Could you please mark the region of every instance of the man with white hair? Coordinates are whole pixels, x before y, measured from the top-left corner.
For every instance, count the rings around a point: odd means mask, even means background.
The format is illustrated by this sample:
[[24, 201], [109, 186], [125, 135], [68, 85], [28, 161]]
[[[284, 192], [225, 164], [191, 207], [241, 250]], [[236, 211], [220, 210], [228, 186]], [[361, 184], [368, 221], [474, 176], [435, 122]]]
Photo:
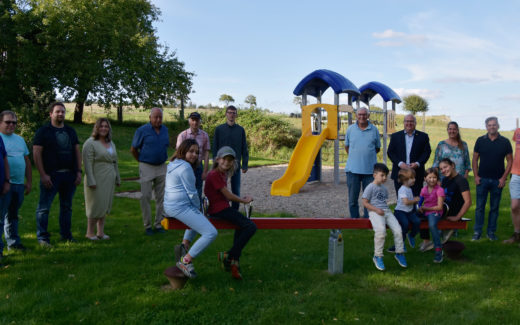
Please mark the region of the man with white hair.
[[[476, 199], [475, 218], [474, 233], [471, 241], [478, 241], [481, 237], [485, 215], [485, 207], [487, 200], [488, 192], [490, 197], [490, 204], [487, 231], [487, 237], [492, 241], [498, 240], [496, 233], [498, 216], [502, 190], [506, 183], [507, 177], [512, 169], [512, 147], [510, 141], [506, 138], [500, 135], [498, 131], [499, 127], [498, 119], [495, 117], [488, 117], [485, 121], [487, 132], [488, 133], [478, 138], [475, 144], [472, 164], [476, 188]], [[507, 163], [504, 169], [504, 157]]]
[[[370, 113], [366, 107], [362, 107], [357, 110], [356, 114], [357, 120], [356, 124], [350, 126], [347, 130], [345, 138], [345, 149], [348, 155], [345, 170], [347, 179], [349, 211], [351, 218], [360, 218], [358, 200], [361, 187], [364, 189], [373, 181], [373, 167], [377, 160], [377, 154], [380, 150], [381, 145], [379, 132], [376, 126], [369, 122]], [[368, 219], [368, 213], [365, 207], [363, 217]]]
[[[135, 132], [131, 147], [131, 152], [133, 156], [139, 163], [139, 171], [141, 187], [141, 198], [140, 202], [145, 230], [145, 235], [153, 235], [154, 231], [160, 233], [166, 232], [161, 225], [163, 213], [164, 188], [165, 184], [167, 152], [169, 145], [168, 128], [162, 124], [163, 112], [159, 107], [152, 108], [149, 116], [150, 122], [138, 128]], [[156, 204], [155, 209], [155, 221], [152, 226], [151, 209], [150, 203], [152, 194], [152, 190], [154, 190]]]

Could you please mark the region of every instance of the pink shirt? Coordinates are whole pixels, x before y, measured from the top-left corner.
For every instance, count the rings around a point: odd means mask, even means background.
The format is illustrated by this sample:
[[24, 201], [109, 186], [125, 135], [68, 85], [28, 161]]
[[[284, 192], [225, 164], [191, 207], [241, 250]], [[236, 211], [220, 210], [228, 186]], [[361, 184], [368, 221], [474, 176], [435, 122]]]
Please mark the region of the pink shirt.
[[[431, 192], [432, 193], [429, 193], [428, 188], [428, 186], [423, 187], [420, 193], [420, 196], [424, 198], [424, 201], [423, 206], [425, 207], [429, 207], [429, 208], [437, 206], [438, 202], [438, 197], [445, 197], [444, 189], [440, 186], [439, 185], [435, 185], [435, 186]], [[442, 209], [441, 211], [425, 211], [424, 214], [426, 216], [433, 213], [438, 213], [441, 217], [443, 213]]]

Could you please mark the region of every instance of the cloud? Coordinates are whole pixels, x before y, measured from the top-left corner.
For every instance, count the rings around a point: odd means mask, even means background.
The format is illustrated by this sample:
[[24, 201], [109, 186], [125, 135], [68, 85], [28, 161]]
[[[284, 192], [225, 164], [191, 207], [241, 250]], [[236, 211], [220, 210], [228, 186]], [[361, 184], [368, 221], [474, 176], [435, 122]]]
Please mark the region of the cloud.
[[497, 99], [504, 101], [520, 101], [520, 94], [516, 94], [514, 95], [509, 95], [500, 97]]
[[410, 43], [413, 44], [420, 44], [425, 42], [429, 39], [425, 35], [415, 34], [409, 34], [402, 32], [398, 32], [391, 29], [388, 29], [380, 33], [376, 32], [372, 33], [372, 36], [377, 39], [381, 39], [383, 40], [375, 43], [377, 46], [386, 47], [392, 47], [403, 46]]
[[441, 98], [442, 96], [442, 92], [438, 90], [426, 89], [414, 89], [396, 88], [398, 89], [394, 89], [401, 98], [411, 95], [418, 95], [428, 100]]

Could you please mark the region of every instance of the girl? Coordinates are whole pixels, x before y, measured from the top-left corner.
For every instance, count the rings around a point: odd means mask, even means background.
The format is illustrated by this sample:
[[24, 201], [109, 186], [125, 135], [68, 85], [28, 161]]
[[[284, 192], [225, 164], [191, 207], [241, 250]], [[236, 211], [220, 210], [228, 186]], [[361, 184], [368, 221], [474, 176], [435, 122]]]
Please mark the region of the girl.
[[[422, 188], [420, 195], [423, 202], [423, 204], [418, 211], [424, 214], [428, 221], [430, 231], [432, 234], [435, 251], [434, 263], [441, 263], [443, 260], [443, 254], [440, 233], [437, 227], [438, 222], [442, 216], [443, 211], [444, 196], [445, 196], [443, 188], [438, 185], [439, 174], [436, 168], [430, 168], [426, 170], [426, 186]], [[424, 248], [429, 244], [429, 239], [425, 239], [423, 242]]]
[[[410, 247], [415, 248], [415, 235], [419, 232], [420, 220], [414, 211], [414, 205], [419, 201], [419, 197], [413, 197], [411, 186], [413, 186], [415, 182], [415, 171], [412, 169], [400, 169], [398, 176], [399, 182], [403, 185], [399, 188], [398, 193], [397, 204], [394, 211], [394, 214], [402, 228], [403, 240], [407, 237]], [[410, 223], [412, 224], [412, 228], [411, 232], [408, 232]]]
[[180, 258], [176, 265], [187, 277], [192, 278], [197, 277], [192, 263], [192, 259], [197, 257], [200, 253], [206, 249], [209, 245], [217, 236], [217, 230], [200, 211], [200, 203], [198, 194], [195, 185], [195, 177], [194, 170], [198, 161], [199, 147], [195, 139], [186, 139], [180, 145], [175, 155], [171, 158], [167, 168], [165, 187], [164, 208], [166, 214], [179, 220], [192, 229], [185, 232], [183, 241], [184, 247], [189, 248], [189, 244], [192, 240], [195, 234], [199, 233], [201, 236], [193, 245], [185, 255]]
[[239, 266], [239, 260], [242, 250], [253, 235], [257, 229], [256, 225], [250, 220], [229, 205], [230, 201], [240, 203], [250, 203], [254, 198], [247, 196], [240, 198], [227, 189], [227, 179], [233, 175], [237, 168], [235, 151], [231, 147], [225, 146], [218, 150], [216, 157], [214, 157], [214, 163], [213, 168], [207, 175], [204, 192], [210, 203], [208, 212], [210, 216], [226, 220], [238, 226], [235, 232], [233, 245], [229, 251], [225, 252], [220, 252], [218, 255], [219, 260], [226, 271], [231, 271], [231, 275], [236, 279], [242, 279]]

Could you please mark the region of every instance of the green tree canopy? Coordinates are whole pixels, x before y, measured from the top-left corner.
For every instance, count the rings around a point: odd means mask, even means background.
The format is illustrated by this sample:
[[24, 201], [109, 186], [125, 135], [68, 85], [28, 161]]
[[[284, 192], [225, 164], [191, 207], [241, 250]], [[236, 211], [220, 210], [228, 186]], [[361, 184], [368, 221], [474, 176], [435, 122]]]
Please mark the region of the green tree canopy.
[[219, 101], [225, 103], [226, 107], [229, 106], [229, 103], [235, 102], [234, 98], [230, 95], [226, 94], [222, 94], [219, 99]]
[[255, 96], [251, 94], [245, 98], [244, 102], [249, 105], [250, 108], [255, 107], [257, 105], [257, 101]]
[[427, 112], [428, 110], [428, 102], [420, 96], [418, 95], [410, 95], [403, 98], [404, 104], [404, 105], [403, 109], [415, 115], [416, 113], [421, 112]]

